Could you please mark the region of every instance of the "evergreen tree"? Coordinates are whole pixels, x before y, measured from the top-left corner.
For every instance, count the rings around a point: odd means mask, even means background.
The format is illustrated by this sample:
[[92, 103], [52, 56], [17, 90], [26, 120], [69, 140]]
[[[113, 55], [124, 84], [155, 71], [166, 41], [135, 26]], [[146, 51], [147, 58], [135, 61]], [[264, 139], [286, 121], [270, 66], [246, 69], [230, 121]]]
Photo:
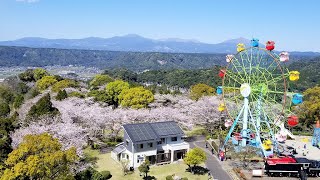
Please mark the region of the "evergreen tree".
[[31, 117], [39, 117], [43, 115], [56, 115], [58, 113], [58, 109], [54, 108], [51, 101], [50, 95], [49, 93], [45, 95], [44, 95], [36, 104], [32, 106], [28, 113], [28, 116]]
[[67, 98], [68, 96], [67, 92], [65, 91], [67, 90], [59, 90], [58, 94], [57, 92], [56, 100], [60, 101]]

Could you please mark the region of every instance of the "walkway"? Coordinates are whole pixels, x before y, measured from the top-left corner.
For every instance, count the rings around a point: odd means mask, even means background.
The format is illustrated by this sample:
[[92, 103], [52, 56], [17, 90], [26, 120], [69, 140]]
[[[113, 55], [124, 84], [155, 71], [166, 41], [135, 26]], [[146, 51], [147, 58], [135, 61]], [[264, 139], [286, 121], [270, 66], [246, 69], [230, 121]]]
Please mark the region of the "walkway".
[[210, 150], [208, 149], [210, 148], [205, 148], [205, 143], [204, 139], [200, 140], [201, 139], [197, 139], [197, 140], [190, 142], [189, 141], [190, 145], [191, 148], [198, 147], [202, 148], [205, 152], [207, 156], [206, 166], [210, 171], [215, 180], [232, 180], [232, 179], [227, 172], [223, 169], [222, 168], [220, 162], [217, 158], [217, 157], [212, 155]]

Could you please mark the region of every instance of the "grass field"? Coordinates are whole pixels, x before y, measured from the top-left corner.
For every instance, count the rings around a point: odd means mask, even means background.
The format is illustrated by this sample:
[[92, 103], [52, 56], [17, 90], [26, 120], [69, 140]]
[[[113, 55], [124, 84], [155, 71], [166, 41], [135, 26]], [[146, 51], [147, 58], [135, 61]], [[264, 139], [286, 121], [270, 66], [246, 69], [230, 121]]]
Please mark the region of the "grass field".
[[[110, 153], [102, 154], [99, 153], [99, 151], [86, 149], [85, 153], [92, 157], [97, 157], [98, 159], [95, 168], [99, 171], [107, 170], [111, 172], [112, 176], [111, 180], [112, 179], [117, 180], [141, 180], [143, 176], [140, 176], [139, 170], [135, 170], [134, 173], [124, 176], [123, 175], [121, 169], [120, 164], [116, 162], [111, 158]], [[157, 166], [151, 166], [150, 169], [150, 176], [154, 176], [159, 180], [165, 180], [166, 176], [174, 174], [180, 177], [188, 177], [189, 180], [207, 180], [209, 176], [205, 175], [194, 175], [188, 172], [186, 172], [187, 166], [183, 162], [179, 162], [179, 163]]]

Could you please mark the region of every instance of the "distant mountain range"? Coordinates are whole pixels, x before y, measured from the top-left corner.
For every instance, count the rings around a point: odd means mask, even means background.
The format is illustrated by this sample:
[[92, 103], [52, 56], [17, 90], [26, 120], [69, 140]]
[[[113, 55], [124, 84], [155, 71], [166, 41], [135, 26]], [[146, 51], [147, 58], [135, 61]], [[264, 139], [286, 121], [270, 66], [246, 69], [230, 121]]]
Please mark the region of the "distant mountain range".
[[[81, 39], [50, 39], [35, 37], [28, 37], [11, 41], [0, 41], [0, 45], [5, 46], [19, 46], [37, 48], [48, 48], [71, 49], [99, 50], [120, 51], [143, 52], [157, 52], [180, 53], [235, 53], [237, 43], [243, 43], [248, 46], [250, 44], [250, 40], [243, 38], [232, 39], [216, 44], [212, 44], [204, 43], [194, 40], [175, 39], [175, 38], [168, 39], [164, 39], [156, 40], [147, 38], [134, 34], [130, 34], [123, 36], [118, 36], [107, 38], [92, 37]], [[320, 55], [320, 53], [308, 52], [292, 52], [296, 55], [313, 56]], [[265, 45], [261, 45], [262, 47]]]

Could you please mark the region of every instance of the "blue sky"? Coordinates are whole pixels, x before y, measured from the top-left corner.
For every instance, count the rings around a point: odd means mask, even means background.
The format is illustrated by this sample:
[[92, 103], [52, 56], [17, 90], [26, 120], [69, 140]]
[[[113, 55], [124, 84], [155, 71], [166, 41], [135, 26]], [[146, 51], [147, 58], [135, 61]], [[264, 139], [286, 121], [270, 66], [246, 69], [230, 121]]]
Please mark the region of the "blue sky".
[[145, 37], [158, 39], [167, 38], [195, 39], [206, 43], [218, 43], [228, 39], [242, 37], [248, 38], [257, 37], [262, 42], [269, 40], [275, 40], [277, 49], [286, 50], [313, 51], [320, 51], [320, 5], [320, 0], [266, 0], [262, 1], [254, 0], [0, 0], [0, 40], [11, 40], [26, 37], [65, 38], [106, 37], [129, 34], [138, 34]]

